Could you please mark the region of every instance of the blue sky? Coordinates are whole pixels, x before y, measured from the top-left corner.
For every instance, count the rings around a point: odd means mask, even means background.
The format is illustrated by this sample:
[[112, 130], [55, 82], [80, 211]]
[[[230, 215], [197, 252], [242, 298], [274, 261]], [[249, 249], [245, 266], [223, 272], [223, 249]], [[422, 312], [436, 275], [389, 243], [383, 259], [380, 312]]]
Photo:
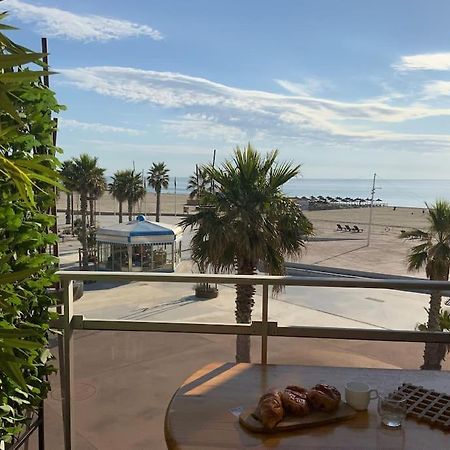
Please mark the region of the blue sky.
[[393, 0], [373, 2], [357, 0], [248, 0], [244, 1], [168, 0], [163, 1], [49, 0], [36, 1], [6, 0], [1, 5], [10, 12], [9, 22], [22, 30], [11, 33], [15, 39], [33, 49], [39, 49], [41, 35], [49, 38], [50, 64], [59, 74], [52, 77], [51, 85], [68, 110], [61, 115], [58, 138], [67, 158], [86, 152], [97, 156], [110, 175], [115, 170], [135, 165], [140, 169], [147, 169], [153, 161], [166, 161], [173, 175], [185, 176], [192, 173], [196, 163], [209, 161], [216, 147], [219, 161], [228, 156], [236, 145], [244, 145], [249, 141], [263, 151], [278, 147], [282, 157], [303, 164], [303, 175], [309, 178], [369, 178], [374, 171], [386, 178], [449, 178], [450, 152], [450, 1]]

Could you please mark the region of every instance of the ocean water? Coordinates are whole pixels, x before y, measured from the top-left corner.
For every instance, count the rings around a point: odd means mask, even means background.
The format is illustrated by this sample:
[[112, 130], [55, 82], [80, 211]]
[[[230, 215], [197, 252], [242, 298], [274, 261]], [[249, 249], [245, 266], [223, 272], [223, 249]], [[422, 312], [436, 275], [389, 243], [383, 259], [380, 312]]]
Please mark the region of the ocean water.
[[[450, 180], [424, 180], [390, 179], [376, 178], [376, 184], [375, 199], [379, 199], [391, 206], [424, 207], [426, 202], [431, 205], [436, 199], [450, 199]], [[360, 198], [370, 198], [373, 180], [369, 179], [319, 179], [297, 178], [287, 183], [284, 189], [285, 193], [291, 196], [322, 196]], [[187, 177], [177, 177], [177, 193], [186, 193]], [[172, 177], [167, 193], [174, 193], [174, 181]]]

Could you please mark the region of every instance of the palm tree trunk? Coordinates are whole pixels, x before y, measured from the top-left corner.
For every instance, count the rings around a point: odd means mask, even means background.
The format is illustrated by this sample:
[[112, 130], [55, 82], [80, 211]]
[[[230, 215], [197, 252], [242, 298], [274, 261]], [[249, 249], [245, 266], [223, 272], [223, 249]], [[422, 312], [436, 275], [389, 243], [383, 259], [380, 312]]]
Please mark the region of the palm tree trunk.
[[88, 206], [87, 193], [80, 193], [80, 199], [81, 219], [82, 223], [81, 224], [80, 239], [82, 246], [82, 262], [83, 270], [88, 270], [88, 256], [87, 233], [87, 212]]
[[158, 189], [156, 191], [156, 222], [159, 222], [160, 220], [160, 201], [161, 191], [162, 190]]
[[[237, 323], [251, 323], [251, 317], [254, 304], [254, 299], [255, 289], [253, 285], [248, 285], [236, 284], [235, 318]], [[241, 362], [249, 363], [251, 360], [250, 349], [251, 351], [251, 343], [249, 335], [236, 335], [236, 362], [240, 363]], [[255, 275], [255, 264], [245, 259], [237, 263], [237, 273], [240, 275]]]
[[122, 214], [123, 216], [123, 203], [121, 200], [119, 203], [119, 223], [122, 223], [123, 221]]
[[90, 225], [91, 227], [94, 226], [94, 201], [92, 198], [89, 200], [90, 218]]
[[[438, 343], [426, 343], [424, 353], [424, 362], [420, 369], [425, 370], [441, 370], [441, 363], [446, 351], [443, 352], [442, 346]], [[439, 314], [441, 307], [441, 292], [437, 291], [433, 291], [430, 298], [427, 327], [428, 331], [441, 331], [439, 321]]]
[[68, 192], [66, 194], [66, 206], [65, 223], [67, 224], [71, 224], [71, 194], [72, 193]]
[[133, 205], [132, 201], [128, 200], [128, 217], [129, 221], [132, 221], [132, 215]]

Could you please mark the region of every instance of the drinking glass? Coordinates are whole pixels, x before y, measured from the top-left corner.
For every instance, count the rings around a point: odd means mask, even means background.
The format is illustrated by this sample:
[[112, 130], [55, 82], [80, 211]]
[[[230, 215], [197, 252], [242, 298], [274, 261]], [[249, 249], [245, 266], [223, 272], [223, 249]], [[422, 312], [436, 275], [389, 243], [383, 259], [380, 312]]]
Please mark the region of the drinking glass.
[[406, 416], [407, 407], [406, 398], [398, 398], [394, 399], [387, 396], [380, 395], [378, 401], [378, 412], [381, 418], [382, 424], [388, 428], [397, 428], [401, 427], [403, 421]]

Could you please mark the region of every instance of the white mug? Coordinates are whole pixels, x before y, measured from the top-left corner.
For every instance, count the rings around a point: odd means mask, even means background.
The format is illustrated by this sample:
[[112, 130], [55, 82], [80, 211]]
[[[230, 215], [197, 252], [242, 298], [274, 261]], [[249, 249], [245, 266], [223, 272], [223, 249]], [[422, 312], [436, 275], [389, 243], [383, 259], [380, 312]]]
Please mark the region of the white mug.
[[378, 399], [378, 393], [376, 389], [371, 389], [366, 383], [360, 382], [349, 382], [345, 388], [345, 394], [346, 402], [357, 411], [362, 411], [367, 410], [370, 400]]

